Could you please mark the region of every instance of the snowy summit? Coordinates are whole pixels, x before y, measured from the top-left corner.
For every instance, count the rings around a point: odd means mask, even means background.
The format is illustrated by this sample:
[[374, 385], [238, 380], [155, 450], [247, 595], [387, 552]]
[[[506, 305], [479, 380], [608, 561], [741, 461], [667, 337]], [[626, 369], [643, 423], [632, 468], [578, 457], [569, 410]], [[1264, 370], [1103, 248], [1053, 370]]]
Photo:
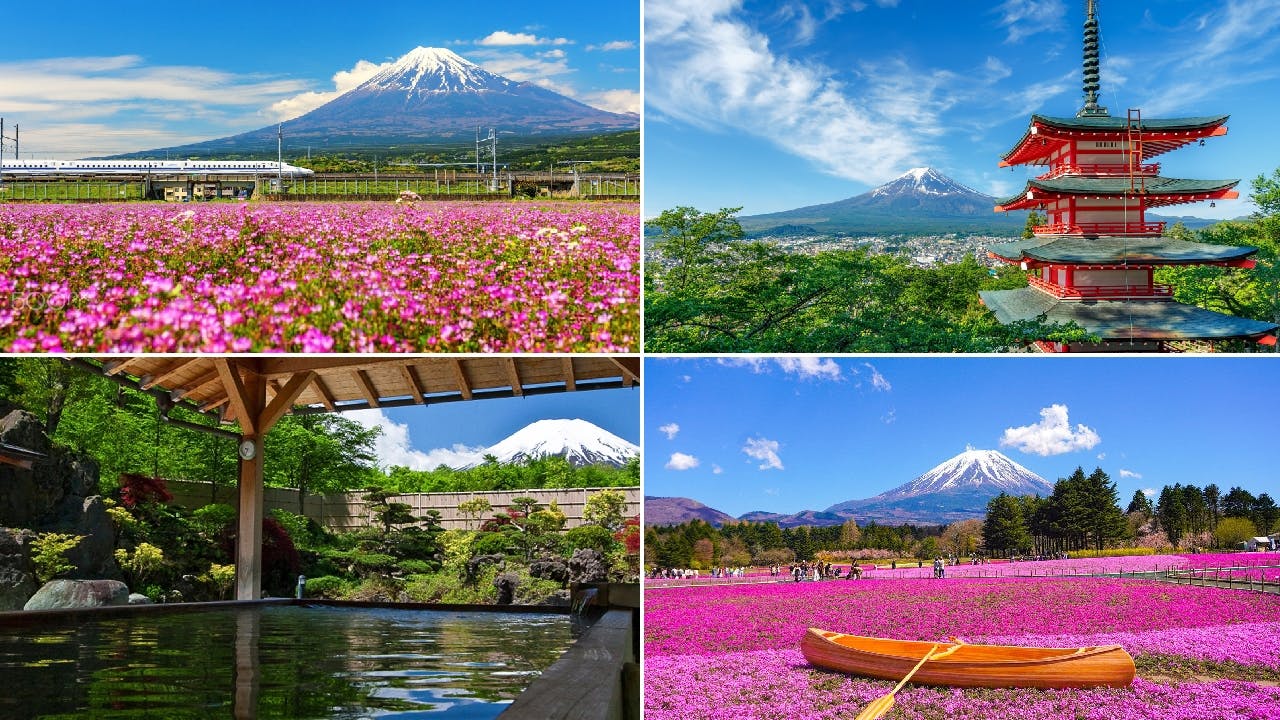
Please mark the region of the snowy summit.
[[534, 422], [485, 450], [482, 454], [495, 456], [501, 464], [550, 456], [563, 456], [573, 465], [607, 464], [619, 467], [640, 454], [639, 447], [587, 421], [579, 419], [547, 419]]
[[447, 49], [420, 46], [407, 53], [390, 66], [363, 83], [359, 88], [380, 91], [402, 91], [410, 94], [423, 93], [451, 93], [497, 91], [505, 91], [515, 86], [515, 82], [489, 72]]

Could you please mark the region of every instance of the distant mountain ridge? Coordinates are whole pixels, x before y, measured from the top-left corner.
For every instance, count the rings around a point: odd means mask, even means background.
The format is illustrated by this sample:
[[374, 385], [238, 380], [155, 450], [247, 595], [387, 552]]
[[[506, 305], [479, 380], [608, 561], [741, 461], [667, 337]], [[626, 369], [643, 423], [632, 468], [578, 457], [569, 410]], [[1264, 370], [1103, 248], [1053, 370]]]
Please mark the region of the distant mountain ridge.
[[[1012, 495], [1039, 495], [1045, 498], [1053, 492], [1053, 484], [997, 451], [968, 449], [936, 466], [907, 483], [870, 498], [840, 502], [821, 511], [808, 510], [789, 514], [755, 511], [744, 514], [735, 519], [723, 512], [686, 498], [645, 498], [645, 524], [677, 524], [695, 518], [709, 521], [713, 517], [718, 519], [717, 524], [736, 521], [773, 522], [782, 527], [839, 525], [852, 518], [861, 524], [873, 521], [882, 524], [939, 524], [984, 517], [989, 500], [1003, 492]], [[654, 522], [649, 514], [652, 500], [664, 522]], [[680, 503], [662, 502], [679, 499]]]
[[[473, 140], [477, 129], [496, 128], [501, 135], [531, 136], [600, 133], [639, 128], [639, 115], [603, 111], [529, 82], [518, 82], [490, 72], [446, 49], [417, 47], [352, 90], [319, 107], [281, 124], [289, 149], [307, 146], [320, 150], [355, 147], [368, 148], [427, 142]], [[199, 143], [127, 154], [118, 157], [188, 156], [215, 153], [276, 151], [277, 124], [252, 131]]]
[[1019, 234], [1026, 223], [1026, 212], [994, 213], [996, 199], [960, 184], [933, 168], [923, 167], [909, 170], [896, 178], [865, 193], [838, 201], [767, 214], [740, 217], [738, 222], [752, 235], [770, 234], [775, 227], [809, 227], [823, 233], [883, 234], [942, 234], [950, 232], [977, 232], [1006, 236]]

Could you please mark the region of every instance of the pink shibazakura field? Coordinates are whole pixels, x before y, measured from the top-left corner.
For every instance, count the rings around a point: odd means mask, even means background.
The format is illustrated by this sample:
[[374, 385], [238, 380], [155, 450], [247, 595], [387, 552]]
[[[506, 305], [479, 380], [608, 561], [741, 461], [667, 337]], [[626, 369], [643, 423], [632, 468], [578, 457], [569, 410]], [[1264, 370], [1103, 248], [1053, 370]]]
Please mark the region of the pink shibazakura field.
[[388, 204], [209, 204], [183, 209], [157, 204], [81, 205], [0, 205], [0, 351], [237, 352], [419, 351], [430, 352], [620, 352], [636, 350], [639, 335], [640, 221], [636, 204], [420, 203], [413, 207]]
[[1062, 718], [1094, 720], [1280, 718], [1280, 597], [1268, 594], [1125, 579], [1061, 578], [957, 578], [810, 582], [645, 590], [645, 716], [650, 720], [685, 718], [852, 718], [871, 700], [890, 691], [892, 684], [810, 667], [797, 647], [801, 636], [809, 626], [867, 635], [934, 641], [956, 636], [969, 642], [1066, 647], [1119, 643], [1135, 656], [1139, 674], [1131, 687], [1120, 689], [961, 689], [908, 686], [899, 693], [888, 719], [980, 718], [1042, 720]]

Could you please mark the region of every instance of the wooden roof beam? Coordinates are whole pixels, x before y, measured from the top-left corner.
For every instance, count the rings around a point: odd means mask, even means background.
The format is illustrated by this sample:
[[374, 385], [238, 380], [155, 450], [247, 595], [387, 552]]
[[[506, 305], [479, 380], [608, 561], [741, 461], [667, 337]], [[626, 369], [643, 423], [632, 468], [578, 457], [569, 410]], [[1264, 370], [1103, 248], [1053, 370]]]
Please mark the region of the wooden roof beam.
[[367, 374], [364, 370], [358, 369], [351, 373], [357, 384], [364, 396], [370, 407], [377, 408], [381, 406], [377, 391]]
[[295, 374], [277, 393], [265, 409], [257, 424], [260, 429], [261, 433], [266, 433], [279, 421], [282, 416], [292, 408], [300, 394], [312, 381], [316, 374], [310, 371]]
[[150, 389], [157, 386], [163, 388], [167, 388], [168, 383], [185, 370], [186, 370], [202, 360], [196, 358], [179, 360], [167, 370], [158, 374], [148, 381], [141, 383], [142, 389]]
[[640, 357], [622, 357], [610, 356], [609, 360], [615, 364], [621, 372], [622, 378], [622, 383], [624, 387], [630, 387], [640, 379]]
[[123, 359], [113, 360], [107, 361], [103, 366], [103, 371], [105, 375], [112, 376], [125, 372], [133, 364], [146, 359], [143, 357], [136, 356]]
[[321, 401], [327, 411], [332, 412], [336, 411], [336, 404], [333, 395], [319, 374], [312, 373], [311, 383], [313, 387], [321, 397]]
[[256, 417], [246, 411], [250, 404], [245, 387], [239, 374], [239, 367], [227, 358], [215, 358], [214, 362], [231, 407], [232, 415], [237, 421], [244, 435], [257, 435]]
[[466, 374], [460, 359], [454, 358], [452, 361], [452, 368], [459, 391], [464, 400], [471, 400], [473, 396], [471, 385], [466, 376]]
[[568, 356], [561, 357], [561, 363], [565, 378], [565, 386], [567, 391], [576, 391], [576, 378], [574, 370], [572, 357]]
[[523, 389], [515, 358], [505, 358], [503, 361], [511, 388], [513, 395], [518, 396], [523, 396]]
[[425, 391], [413, 373], [413, 367], [409, 365], [401, 365], [400, 370], [410, 391], [410, 394], [416, 404], [425, 404]]

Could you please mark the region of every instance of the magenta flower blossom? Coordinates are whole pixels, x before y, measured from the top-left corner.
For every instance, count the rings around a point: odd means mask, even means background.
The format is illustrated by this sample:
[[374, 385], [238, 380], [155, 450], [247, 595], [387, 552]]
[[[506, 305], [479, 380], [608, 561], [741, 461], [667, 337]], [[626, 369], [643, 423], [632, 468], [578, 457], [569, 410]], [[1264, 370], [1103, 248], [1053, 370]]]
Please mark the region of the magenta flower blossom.
[[399, 352], [626, 352], [638, 349], [640, 220], [634, 203], [433, 203], [391, 204], [319, 204], [203, 205], [180, 212], [164, 205], [0, 205], [0, 350], [13, 352], [352, 351]]

